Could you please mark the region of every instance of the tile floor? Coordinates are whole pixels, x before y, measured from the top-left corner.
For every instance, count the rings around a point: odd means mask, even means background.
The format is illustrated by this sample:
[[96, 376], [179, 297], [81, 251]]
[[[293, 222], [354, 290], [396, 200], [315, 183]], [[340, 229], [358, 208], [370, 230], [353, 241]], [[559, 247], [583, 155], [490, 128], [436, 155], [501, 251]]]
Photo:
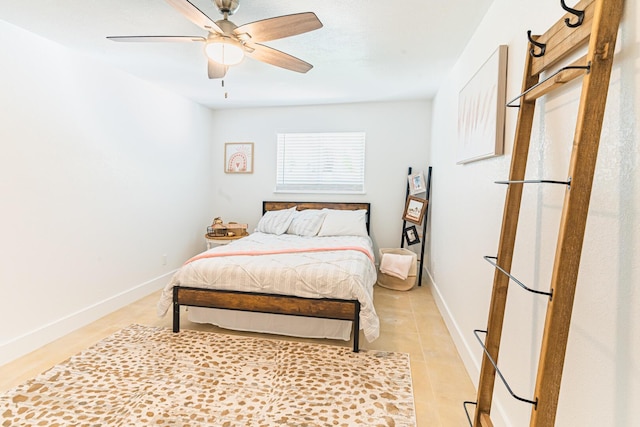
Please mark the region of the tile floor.
[[[375, 306], [381, 321], [381, 337], [373, 343], [369, 343], [361, 336], [361, 348], [404, 352], [410, 354], [418, 427], [446, 427], [469, 426], [461, 403], [466, 400], [475, 400], [475, 389], [464, 367], [428, 287], [424, 285], [405, 292], [390, 290], [375, 286]], [[171, 317], [157, 318], [155, 312], [155, 305], [160, 296], [158, 291], [96, 321], [0, 368], [0, 393], [32, 377], [88, 347], [125, 326], [134, 323], [152, 326], [171, 327]], [[191, 323], [182, 315], [183, 328], [231, 332], [208, 325], [199, 325]], [[350, 342], [326, 340], [325, 343], [350, 346]], [[284, 339], [293, 339], [288, 337], [278, 337]]]

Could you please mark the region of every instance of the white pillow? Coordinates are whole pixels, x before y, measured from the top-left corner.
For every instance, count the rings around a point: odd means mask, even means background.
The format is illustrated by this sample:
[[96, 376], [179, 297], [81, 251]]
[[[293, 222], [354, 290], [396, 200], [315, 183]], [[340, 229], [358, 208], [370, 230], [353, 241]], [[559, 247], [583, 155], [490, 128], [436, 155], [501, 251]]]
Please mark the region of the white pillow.
[[257, 224], [256, 231], [271, 234], [280, 235], [286, 232], [290, 225], [297, 207], [291, 207], [293, 208], [265, 212], [265, 213]]
[[313, 236], [317, 235], [323, 223], [324, 218], [326, 214], [324, 211], [315, 209], [305, 209], [307, 210], [298, 211], [294, 213], [292, 221], [286, 233], [302, 236]]
[[368, 236], [366, 225], [366, 210], [341, 210], [327, 209], [323, 209], [326, 213], [322, 226], [317, 236], [340, 236], [344, 235], [361, 236]]

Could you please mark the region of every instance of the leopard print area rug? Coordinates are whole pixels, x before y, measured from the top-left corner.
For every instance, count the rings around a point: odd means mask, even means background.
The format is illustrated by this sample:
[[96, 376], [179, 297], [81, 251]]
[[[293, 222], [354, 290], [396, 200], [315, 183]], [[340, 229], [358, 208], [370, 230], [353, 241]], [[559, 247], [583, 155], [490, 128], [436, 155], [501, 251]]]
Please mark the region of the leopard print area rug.
[[217, 426], [415, 426], [415, 412], [408, 354], [361, 350], [358, 354], [345, 347], [236, 336], [185, 330], [177, 334], [168, 329], [132, 325], [107, 338], [63, 363], [0, 396], [0, 414], [3, 426], [123, 426]]

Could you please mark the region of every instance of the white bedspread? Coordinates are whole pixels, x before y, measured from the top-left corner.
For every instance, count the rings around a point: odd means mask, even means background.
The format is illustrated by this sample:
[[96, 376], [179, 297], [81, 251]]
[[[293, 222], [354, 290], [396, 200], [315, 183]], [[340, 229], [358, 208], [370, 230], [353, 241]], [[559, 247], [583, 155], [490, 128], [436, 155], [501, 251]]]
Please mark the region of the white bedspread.
[[[360, 326], [368, 342], [375, 340], [379, 334], [379, 320], [373, 305], [373, 286], [377, 280], [371, 238], [358, 236], [306, 237], [286, 234], [276, 235], [256, 232], [246, 237], [223, 246], [213, 248], [200, 255], [215, 254], [226, 254], [230, 255], [196, 259], [187, 263], [177, 271], [165, 288], [158, 304], [158, 314], [164, 316], [172, 304], [172, 290], [174, 286], [185, 286], [205, 288], [281, 294], [312, 298], [356, 299], [361, 303]], [[251, 255], [232, 255], [236, 253], [265, 252], [271, 251], [282, 252], [293, 249], [294, 253], [282, 253]], [[352, 249], [344, 250], [317, 250], [322, 248], [331, 249], [339, 247], [362, 248], [364, 252]]]

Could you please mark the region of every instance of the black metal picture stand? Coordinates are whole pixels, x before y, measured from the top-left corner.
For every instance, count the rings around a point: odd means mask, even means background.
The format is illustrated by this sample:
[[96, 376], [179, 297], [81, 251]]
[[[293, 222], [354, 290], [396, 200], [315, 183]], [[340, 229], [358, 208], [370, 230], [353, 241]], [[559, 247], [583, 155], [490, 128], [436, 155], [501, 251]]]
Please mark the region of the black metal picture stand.
[[[427, 202], [425, 208], [426, 210], [423, 217], [421, 225], [422, 229], [421, 247], [419, 257], [418, 286], [421, 286], [422, 282], [424, 255], [426, 240], [426, 233], [428, 218], [431, 181], [432, 169], [431, 165], [428, 169], [426, 179], [426, 193], [425, 198]], [[407, 221], [403, 219], [401, 243], [400, 247], [404, 248], [405, 244], [410, 245], [415, 241], [412, 237], [412, 231], [407, 226]], [[408, 182], [407, 183], [405, 202], [408, 200], [410, 193], [410, 186]], [[408, 176], [412, 176], [412, 168], [408, 167]], [[411, 229], [416, 227], [410, 226]]]

